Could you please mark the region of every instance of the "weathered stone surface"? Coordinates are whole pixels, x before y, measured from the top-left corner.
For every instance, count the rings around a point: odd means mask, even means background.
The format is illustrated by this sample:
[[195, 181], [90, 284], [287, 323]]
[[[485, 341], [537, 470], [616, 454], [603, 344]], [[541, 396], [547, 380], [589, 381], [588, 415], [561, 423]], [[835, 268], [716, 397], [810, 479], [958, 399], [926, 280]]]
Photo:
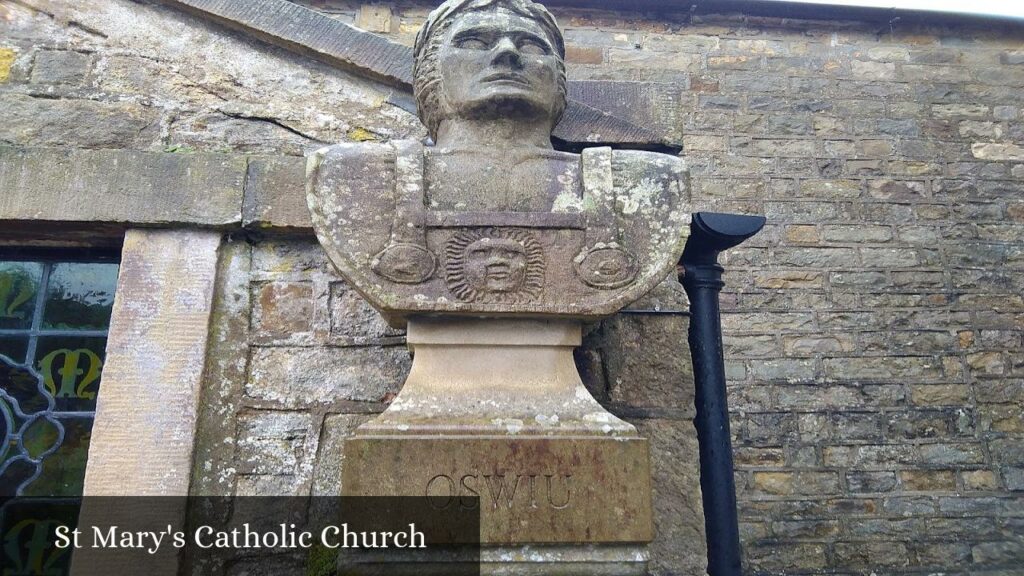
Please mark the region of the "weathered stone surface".
[[237, 444], [236, 431], [236, 418], [243, 400], [243, 392], [247, 376], [251, 305], [250, 294], [251, 248], [247, 242], [229, 241], [222, 245], [209, 330], [210, 335], [197, 421], [195, 454], [193, 460], [193, 483], [190, 493], [194, 495], [219, 496], [230, 496], [236, 493], [235, 448]]
[[405, 334], [404, 330], [400, 330], [390, 327], [378, 313], [354, 290], [343, 282], [331, 283], [330, 294], [330, 335], [332, 343], [352, 345], [363, 345], [375, 343], [398, 343]]
[[[484, 544], [579, 543], [590, 542], [647, 542], [652, 536], [650, 509], [651, 487], [637, 471], [647, 472], [647, 441], [638, 439], [588, 438], [504, 438], [411, 436], [400, 442], [358, 435], [346, 442], [346, 459], [342, 484], [347, 496], [436, 496], [458, 502], [461, 496], [479, 496], [481, 511], [481, 540]], [[634, 490], [608, 490], [608, 486], [634, 486]]]
[[999, 489], [999, 484], [994, 473], [989, 470], [977, 470], [975, 471], [967, 471], [960, 474], [964, 485], [967, 490], [978, 491], [989, 491]]
[[195, 224], [205, 226], [225, 226], [240, 222], [242, 185], [244, 181], [246, 160], [243, 156], [199, 154], [183, 155], [122, 151], [0, 147], [0, 189], [16, 190], [20, 193], [0, 195], [0, 221], [48, 221], [151, 224]]
[[306, 460], [308, 455], [304, 453], [307, 439], [310, 434], [311, 421], [308, 414], [301, 412], [263, 411], [242, 413], [239, 417], [237, 434], [239, 472], [243, 474], [263, 474], [270, 475], [293, 474]]
[[331, 414], [325, 418], [319, 444], [319, 451], [317, 455], [312, 490], [312, 496], [332, 497], [342, 493], [342, 482], [344, 463], [344, 442], [358, 426], [369, 420], [371, 416], [367, 415], [343, 414]]
[[[635, 420], [641, 434], [650, 439], [653, 485], [655, 538], [651, 546], [652, 559], [651, 574], [699, 574], [705, 571], [707, 560], [704, 536], [704, 515], [701, 497], [698, 467], [692, 464], [699, 461], [698, 447], [692, 424], [689, 420]], [[679, 542], [687, 542], [688, 546], [680, 546]]]
[[1024, 162], [1024, 147], [1014, 144], [984, 143], [976, 143], [972, 145], [971, 150], [975, 158], [984, 160]]
[[365, 402], [382, 402], [389, 393], [396, 393], [409, 368], [409, 353], [402, 347], [372, 348], [304, 348], [271, 347], [252, 350], [250, 378], [244, 391], [248, 397], [275, 402], [287, 407], [311, 407], [317, 405], [329, 405], [344, 401]]
[[[175, 0], [175, 4], [187, 9], [204, 13], [234, 27], [240, 27], [258, 31], [274, 40], [326, 59], [335, 64], [367, 74], [389, 83], [409, 85], [412, 78], [412, 60], [406, 47], [362, 31], [289, 2], [274, 0], [259, 0], [245, 4], [212, 0]], [[304, 25], [294, 26], [297, 21]]]
[[569, 97], [618, 118], [624, 118], [658, 133], [669, 135], [674, 142], [680, 140], [676, 133], [678, 122], [676, 108], [671, 104], [681, 97], [680, 86], [670, 83], [598, 81], [588, 81], [581, 80], [569, 83]]
[[260, 279], [285, 280], [309, 280], [319, 276], [328, 275], [329, 264], [323, 250], [311, 239], [301, 240], [290, 238], [281, 238], [261, 242], [253, 252], [253, 263], [254, 275]]
[[1007, 467], [1002, 470], [1002, 475], [1007, 489], [1011, 491], [1024, 491], [1024, 467]]
[[381, 32], [386, 33], [391, 31], [393, 18], [393, 14], [391, 8], [387, 6], [368, 4], [362, 4], [359, 8], [356, 18], [356, 25], [357, 27], [370, 32]]
[[4, 121], [0, 126], [0, 140], [8, 145], [27, 146], [59, 146], [71, 142], [80, 147], [89, 148], [116, 148], [145, 149], [155, 143], [159, 134], [160, 113], [152, 108], [129, 102], [96, 102], [88, 100], [67, 100], [29, 97], [21, 94], [5, 93], [0, 96], [0, 104], [5, 110]]
[[311, 225], [309, 212], [305, 202], [303, 186], [305, 165], [301, 158], [277, 157], [253, 157], [249, 159], [243, 208], [243, 225], [259, 228], [288, 228], [309, 229]]
[[91, 63], [91, 58], [88, 54], [84, 54], [72, 51], [48, 51], [38, 52], [35, 56], [31, 79], [33, 83], [56, 84], [80, 84], [87, 76]]
[[265, 117], [254, 111], [233, 111], [226, 114], [218, 110], [214, 113], [186, 114], [177, 115], [168, 129], [168, 139], [174, 143], [164, 149], [173, 152], [221, 152], [227, 147], [242, 153], [261, 155], [282, 155], [296, 157], [319, 144], [310, 137], [299, 133], [289, 125], [298, 122]]
[[892, 491], [896, 487], [897, 483], [896, 474], [892, 472], [849, 472], [846, 477], [848, 485], [851, 491], [856, 492], [871, 493]]
[[8, 80], [11, 74], [11, 69], [16, 59], [17, 53], [13, 48], [4, 47], [0, 49], [0, 83], [5, 82]]
[[693, 404], [693, 371], [687, 343], [688, 316], [662, 316], [650, 317], [626, 314], [609, 319], [602, 324], [601, 348], [610, 401], [631, 406], [652, 408], [673, 407], [690, 414]]
[[134, 231], [126, 234], [115, 302], [108, 339], [103, 387], [98, 398], [84, 489], [86, 495], [137, 496], [181, 496], [188, 495], [200, 391], [214, 290], [220, 234], [215, 232], [185, 231]]
[[297, 333], [306, 333], [311, 331], [313, 326], [313, 287], [311, 283], [297, 283], [275, 282], [256, 285], [252, 299], [252, 326], [257, 336], [272, 340], [287, 339]]

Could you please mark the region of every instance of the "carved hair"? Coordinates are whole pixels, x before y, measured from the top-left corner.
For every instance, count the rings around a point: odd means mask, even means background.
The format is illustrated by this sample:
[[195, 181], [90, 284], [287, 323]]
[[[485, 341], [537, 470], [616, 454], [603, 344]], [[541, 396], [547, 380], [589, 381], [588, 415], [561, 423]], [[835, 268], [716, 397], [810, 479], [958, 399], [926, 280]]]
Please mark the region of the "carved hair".
[[501, 7], [536, 21], [547, 34], [557, 56], [559, 90], [561, 97], [555, 112], [553, 126], [557, 123], [565, 109], [567, 90], [566, 86], [565, 47], [563, 35], [551, 13], [543, 6], [530, 0], [447, 0], [430, 14], [416, 38], [414, 52], [414, 91], [420, 119], [428, 129], [432, 138], [436, 140], [438, 128], [445, 115], [440, 93], [441, 78], [438, 57], [446, 33], [454, 22], [454, 16], [467, 12], [491, 10]]

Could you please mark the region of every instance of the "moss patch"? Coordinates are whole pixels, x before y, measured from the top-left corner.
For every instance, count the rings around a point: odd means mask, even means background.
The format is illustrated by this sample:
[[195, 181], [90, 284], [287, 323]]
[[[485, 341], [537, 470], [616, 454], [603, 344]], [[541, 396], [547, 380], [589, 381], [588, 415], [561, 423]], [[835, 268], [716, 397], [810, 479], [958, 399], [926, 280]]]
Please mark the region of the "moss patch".
[[0, 82], [6, 82], [9, 78], [11, 69], [16, 57], [16, 51], [10, 48], [0, 48]]
[[357, 127], [348, 131], [347, 135], [349, 139], [358, 142], [373, 141], [378, 139], [377, 135], [366, 129]]

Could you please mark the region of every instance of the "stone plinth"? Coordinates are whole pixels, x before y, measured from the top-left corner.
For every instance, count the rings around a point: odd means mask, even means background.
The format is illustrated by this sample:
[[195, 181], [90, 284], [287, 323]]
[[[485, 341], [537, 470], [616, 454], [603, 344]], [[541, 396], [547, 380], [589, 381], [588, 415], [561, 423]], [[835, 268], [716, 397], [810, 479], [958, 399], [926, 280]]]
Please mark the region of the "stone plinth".
[[651, 497], [648, 446], [631, 425], [616, 418], [597, 403], [582, 384], [571, 353], [581, 340], [580, 322], [564, 320], [410, 319], [408, 341], [414, 355], [413, 367], [401, 393], [382, 416], [358, 428], [345, 447], [343, 494], [357, 496], [441, 496], [449, 506], [480, 507], [484, 573], [549, 574], [585, 573], [590, 574], [642, 574], [647, 560], [644, 545], [652, 539]]

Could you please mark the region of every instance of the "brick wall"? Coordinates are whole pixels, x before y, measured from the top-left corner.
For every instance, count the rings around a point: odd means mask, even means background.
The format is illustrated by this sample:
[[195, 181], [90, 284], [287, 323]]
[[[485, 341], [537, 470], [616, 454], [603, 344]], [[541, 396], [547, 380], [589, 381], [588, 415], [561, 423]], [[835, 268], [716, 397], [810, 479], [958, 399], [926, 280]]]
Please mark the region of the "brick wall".
[[[770, 224], [760, 236], [726, 256], [725, 326], [746, 571], [751, 574], [1024, 574], [1024, 554], [1024, 32], [991, 25], [931, 27], [752, 18], [623, 15], [615, 12], [555, 10], [567, 33], [572, 78], [637, 83], [649, 124], [683, 141], [703, 208], [768, 215]], [[423, 135], [413, 115], [383, 103], [389, 89], [251, 40], [171, 9], [123, 0], [82, 0], [60, 19], [24, 7], [5, 3], [0, 40], [0, 141], [12, 145], [298, 155], [327, 141]], [[329, 271], [312, 240], [236, 235], [224, 253], [194, 487], [198, 493], [290, 493], [336, 489], [339, 438], [386, 402], [406, 364], [400, 334], [390, 333]], [[691, 500], [695, 471], [688, 390], [666, 374], [686, 374], [687, 364], [665, 363], [685, 329], [679, 318], [630, 316], [613, 319], [592, 336], [578, 358], [596, 395], [655, 439], [661, 542], [655, 556], [661, 575], [697, 572], [700, 508]], [[409, 44], [425, 13], [422, 3], [364, 5], [333, 0], [312, 6]], [[297, 364], [338, 378], [329, 395], [310, 377], [285, 377], [282, 371]], [[592, 377], [632, 369], [626, 378]]]

